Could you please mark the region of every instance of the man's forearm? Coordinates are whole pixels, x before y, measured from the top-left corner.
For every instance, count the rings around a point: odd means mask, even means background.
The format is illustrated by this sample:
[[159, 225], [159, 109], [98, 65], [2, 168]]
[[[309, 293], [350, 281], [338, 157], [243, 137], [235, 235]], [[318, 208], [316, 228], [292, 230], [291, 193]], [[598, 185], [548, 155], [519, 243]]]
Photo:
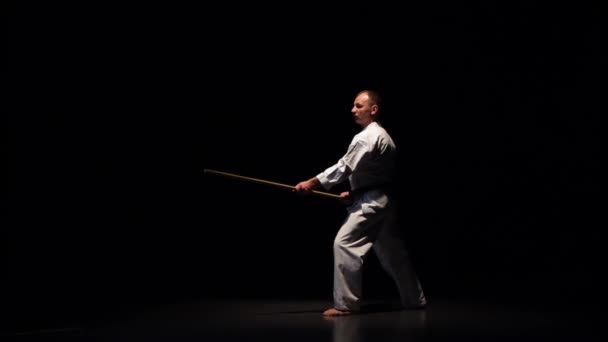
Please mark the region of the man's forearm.
[[310, 183], [311, 188], [318, 188], [322, 185], [321, 184], [318, 178], [316, 176], [306, 181]]

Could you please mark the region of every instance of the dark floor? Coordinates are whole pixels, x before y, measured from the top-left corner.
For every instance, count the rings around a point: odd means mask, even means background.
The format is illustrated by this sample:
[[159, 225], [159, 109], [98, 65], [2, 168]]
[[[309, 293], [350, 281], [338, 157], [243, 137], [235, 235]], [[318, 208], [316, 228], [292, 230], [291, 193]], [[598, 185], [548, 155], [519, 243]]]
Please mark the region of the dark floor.
[[585, 310], [529, 310], [501, 305], [476, 304], [465, 300], [452, 300], [435, 301], [423, 310], [398, 310], [388, 301], [368, 301], [365, 314], [346, 317], [325, 318], [320, 314], [331, 303], [321, 300], [299, 300], [225, 299], [221, 300], [194, 300], [160, 306], [143, 310], [132, 310], [100, 315], [94, 319], [84, 319], [79, 323], [62, 323], [57, 325], [3, 332], [3, 340], [8, 337], [18, 340], [97, 341], [235, 341], [270, 340], [293, 341], [434, 341], [447, 340], [520, 341], [524, 340], [599, 341], [598, 331], [593, 323], [598, 321], [598, 313]]

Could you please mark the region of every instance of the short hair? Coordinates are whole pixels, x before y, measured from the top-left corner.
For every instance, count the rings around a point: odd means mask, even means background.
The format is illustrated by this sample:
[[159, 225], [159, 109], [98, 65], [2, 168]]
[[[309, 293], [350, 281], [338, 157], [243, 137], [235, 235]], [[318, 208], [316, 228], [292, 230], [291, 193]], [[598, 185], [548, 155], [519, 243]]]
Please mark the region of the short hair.
[[382, 99], [380, 95], [377, 91], [370, 89], [366, 89], [361, 91], [357, 94], [357, 96], [361, 94], [366, 93], [367, 94], [369, 98], [371, 103], [377, 105], [379, 108], [382, 101]]

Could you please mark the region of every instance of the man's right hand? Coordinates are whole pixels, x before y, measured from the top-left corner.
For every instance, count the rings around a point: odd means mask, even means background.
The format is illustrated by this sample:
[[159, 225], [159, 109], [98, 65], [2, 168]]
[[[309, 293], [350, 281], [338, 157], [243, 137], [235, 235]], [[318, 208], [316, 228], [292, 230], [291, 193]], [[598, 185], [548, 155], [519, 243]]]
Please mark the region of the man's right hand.
[[304, 181], [297, 184], [294, 189], [294, 192], [304, 194], [308, 194], [312, 192], [314, 187], [313, 184], [312, 185], [310, 181]]
[[298, 193], [307, 194], [311, 193], [314, 189], [319, 187], [321, 185], [316, 177], [314, 177], [310, 179], [299, 183], [295, 186], [293, 191]]
[[353, 203], [354, 201], [353, 195], [352, 197], [350, 193], [351, 192], [345, 191], [347, 192], [341, 192], [339, 196], [340, 196], [340, 201], [344, 204], [349, 205]]

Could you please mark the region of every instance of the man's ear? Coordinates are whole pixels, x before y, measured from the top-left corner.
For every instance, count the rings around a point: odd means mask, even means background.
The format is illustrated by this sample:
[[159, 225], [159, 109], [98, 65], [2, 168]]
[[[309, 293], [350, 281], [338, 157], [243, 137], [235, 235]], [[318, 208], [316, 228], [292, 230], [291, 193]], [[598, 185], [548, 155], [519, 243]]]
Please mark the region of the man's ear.
[[372, 115], [376, 115], [376, 114], [378, 111], [378, 105], [373, 105], [371, 106], [372, 112], [371, 111]]

